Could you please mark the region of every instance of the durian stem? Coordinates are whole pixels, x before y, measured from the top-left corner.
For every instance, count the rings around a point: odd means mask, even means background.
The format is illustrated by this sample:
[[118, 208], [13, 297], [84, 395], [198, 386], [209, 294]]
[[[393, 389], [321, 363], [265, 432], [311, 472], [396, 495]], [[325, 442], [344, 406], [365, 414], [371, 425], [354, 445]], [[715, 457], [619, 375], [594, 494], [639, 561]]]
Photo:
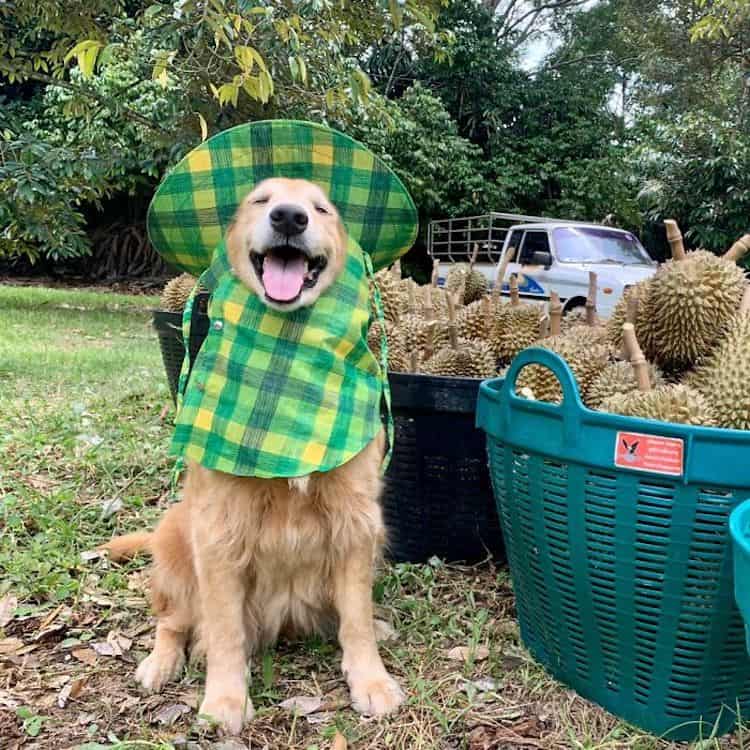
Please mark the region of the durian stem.
[[402, 278], [401, 264], [400, 260], [396, 260], [393, 265], [391, 269], [391, 274], [392, 272], [393, 277], [396, 281], [400, 281]]
[[426, 328], [424, 352], [424, 359], [427, 360], [434, 354], [434, 331], [437, 324], [437, 320], [430, 319], [427, 323]]
[[682, 260], [686, 257], [686, 252], [684, 246], [682, 234], [676, 221], [672, 219], [668, 219], [664, 221], [667, 239], [671, 249], [672, 259], [677, 261]]
[[750, 234], [746, 234], [735, 242], [724, 255], [724, 258], [735, 263], [742, 259], [750, 250]]
[[750, 284], [746, 284], [745, 291], [742, 298], [739, 310], [740, 314], [746, 314], [750, 313]]
[[439, 272], [439, 260], [434, 260], [433, 262], [431, 278], [431, 284], [434, 288], [438, 286]]
[[458, 348], [458, 339], [456, 323], [455, 301], [452, 295], [448, 293], [447, 297], [447, 301], [449, 324], [448, 328], [451, 347], [456, 351]]
[[651, 385], [647, 360], [644, 356], [636, 337], [634, 325], [626, 322], [623, 326], [623, 342], [629, 361], [633, 367], [638, 385], [639, 391], [651, 391]]
[[586, 323], [590, 326], [596, 326], [597, 322], [597, 308], [596, 304], [597, 294], [597, 286], [598, 278], [596, 272], [589, 272], [589, 276], [588, 293], [585, 308], [586, 306]]
[[546, 312], [539, 318], [539, 338], [544, 339], [548, 338], [550, 334], [550, 317]]
[[474, 268], [478, 256], [479, 248], [479, 244], [474, 242], [472, 253], [470, 257], [469, 263], [469, 267], [470, 273]]
[[559, 295], [556, 291], [552, 291], [550, 295], [551, 299], [549, 307], [549, 314], [551, 335], [554, 336], [560, 335], [561, 331], [561, 326], [563, 307], [561, 303]]
[[518, 306], [520, 303], [519, 287], [517, 275], [513, 274], [510, 279], [510, 304], [513, 306]]
[[416, 284], [412, 283], [409, 283], [408, 292], [408, 313], [415, 316], [417, 307], [416, 304]]
[[409, 355], [410, 359], [410, 370], [413, 374], [418, 372], [418, 355], [416, 347], [412, 347]]
[[431, 321], [434, 317], [434, 311], [432, 297], [432, 285], [428, 285], [424, 287], [424, 292], [423, 315], [426, 321]]
[[505, 275], [511, 258], [515, 251], [515, 249], [510, 245], [503, 254], [500, 261], [496, 275], [494, 287], [492, 291], [495, 299], [499, 299], [502, 293]]
[[485, 325], [485, 331], [487, 336], [491, 335], [494, 321], [494, 310], [491, 296], [486, 294], [482, 299], [482, 309]]

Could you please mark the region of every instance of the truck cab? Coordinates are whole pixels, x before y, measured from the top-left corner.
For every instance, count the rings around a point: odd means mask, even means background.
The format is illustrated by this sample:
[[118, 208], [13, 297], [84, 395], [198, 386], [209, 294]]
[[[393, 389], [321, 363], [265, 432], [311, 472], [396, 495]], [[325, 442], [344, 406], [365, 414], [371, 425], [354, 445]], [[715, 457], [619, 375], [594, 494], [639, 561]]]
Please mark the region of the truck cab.
[[609, 317], [626, 288], [653, 275], [657, 267], [634, 234], [621, 229], [597, 224], [543, 219], [501, 227], [496, 217], [512, 217], [512, 214], [491, 214], [486, 217], [472, 217], [467, 225], [460, 225], [461, 219], [450, 220], [454, 236], [451, 244], [450, 232], [442, 233], [432, 225], [428, 237], [431, 253], [439, 262], [439, 279], [444, 279], [450, 267], [450, 262], [467, 261], [473, 249], [479, 249], [476, 267], [493, 285], [504, 256], [509, 253], [502, 294], [509, 294], [508, 279], [514, 274], [518, 276], [520, 294], [526, 301], [548, 301], [552, 290], [560, 295], [566, 312], [585, 304], [590, 271], [596, 272], [598, 286], [597, 303], [599, 315]]

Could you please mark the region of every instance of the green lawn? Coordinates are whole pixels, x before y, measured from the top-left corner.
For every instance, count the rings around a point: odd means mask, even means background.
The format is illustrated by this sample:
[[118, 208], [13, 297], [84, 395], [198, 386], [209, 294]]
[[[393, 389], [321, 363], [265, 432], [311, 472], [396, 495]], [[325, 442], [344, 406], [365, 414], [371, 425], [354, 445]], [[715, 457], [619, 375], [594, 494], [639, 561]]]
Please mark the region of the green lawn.
[[[132, 679], [135, 666], [152, 644], [153, 626], [144, 594], [146, 559], [121, 567], [87, 553], [116, 532], [151, 525], [175, 497], [170, 484], [171, 461], [166, 457], [173, 412], [148, 311], [157, 299], [95, 292], [0, 286], [0, 386], [3, 392], [0, 437], [0, 750], [12, 748], [149, 748], [157, 750], [222, 747], [211, 733], [194, 723], [202, 682], [200, 666], [191, 667], [179, 682], [159, 696], [141, 696]], [[302, 644], [284, 644], [254, 662], [251, 693], [259, 714], [233, 748], [328, 749], [337, 730], [347, 738], [350, 748], [395, 748], [399, 750], [481, 750], [523, 748], [599, 750], [662, 750], [673, 747], [627, 727], [549, 679], [520, 646], [507, 571], [488, 565], [466, 568], [436, 564], [387, 566], [375, 587], [381, 616], [393, 623], [398, 636], [382, 646], [385, 660], [407, 690], [410, 703], [396, 716], [380, 722], [362, 720], [348, 708], [336, 644], [312, 640]], [[300, 696], [321, 698], [321, 706], [308, 716], [294, 715], [281, 701]], [[739, 737], [694, 744], [695, 749], [743, 747]], [[456, 646], [469, 647], [467, 661], [452, 660], [447, 653]]]

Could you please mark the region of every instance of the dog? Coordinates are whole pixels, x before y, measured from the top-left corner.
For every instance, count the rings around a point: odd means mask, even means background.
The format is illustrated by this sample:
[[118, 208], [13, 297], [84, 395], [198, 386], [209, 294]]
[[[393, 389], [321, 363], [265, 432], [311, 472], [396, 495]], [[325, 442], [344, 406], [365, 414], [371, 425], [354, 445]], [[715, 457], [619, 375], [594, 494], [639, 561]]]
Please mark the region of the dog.
[[[210, 717], [230, 734], [237, 734], [254, 713], [247, 691], [249, 656], [281, 635], [325, 633], [336, 627], [342, 651], [341, 664], [355, 711], [379, 717], [397, 709], [406, 696], [384, 667], [377, 648], [372, 599], [373, 573], [384, 544], [385, 532], [379, 500], [385, 439], [382, 431], [350, 461], [329, 471], [291, 479], [268, 479], [234, 476], [189, 462], [182, 500], [169, 508], [153, 533], [137, 533], [115, 538], [103, 547], [114, 561], [130, 558], [141, 550], [152, 553], [151, 603], [157, 618], [154, 650], [137, 668], [136, 679], [147, 691], [157, 691], [181, 673], [188, 650], [206, 659], [205, 697], [198, 713]], [[307, 181], [272, 178], [257, 185], [241, 204], [225, 241], [234, 275], [269, 307], [282, 311], [313, 305], [343, 270], [347, 249], [347, 233], [336, 209], [319, 187]]]

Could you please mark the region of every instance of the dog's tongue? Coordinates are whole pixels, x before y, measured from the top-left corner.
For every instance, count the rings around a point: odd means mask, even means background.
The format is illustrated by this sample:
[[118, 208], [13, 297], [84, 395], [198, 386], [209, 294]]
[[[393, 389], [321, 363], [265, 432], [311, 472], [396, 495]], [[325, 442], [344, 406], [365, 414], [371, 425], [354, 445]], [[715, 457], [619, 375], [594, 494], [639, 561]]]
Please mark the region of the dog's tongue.
[[294, 300], [302, 291], [307, 263], [301, 255], [293, 260], [285, 260], [272, 254], [265, 256], [263, 264], [263, 275], [262, 279], [264, 287], [268, 296], [277, 301], [284, 302]]

